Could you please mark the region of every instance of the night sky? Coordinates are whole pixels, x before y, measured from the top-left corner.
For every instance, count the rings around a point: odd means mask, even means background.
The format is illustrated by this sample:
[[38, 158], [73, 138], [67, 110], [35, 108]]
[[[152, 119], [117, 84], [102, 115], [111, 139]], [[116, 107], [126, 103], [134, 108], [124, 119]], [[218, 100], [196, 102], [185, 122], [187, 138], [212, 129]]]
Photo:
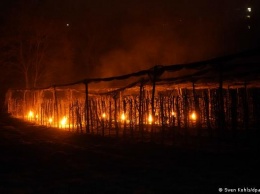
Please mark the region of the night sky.
[[[15, 0], [2, 0], [0, 8], [1, 16], [0, 22], [1, 44], [1, 68], [8, 66], [5, 70], [4, 76], [10, 76], [6, 78], [2, 78], [2, 82], [17, 87], [24, 87], [23, 74], [19, 68], [21, 61], [18, 56], [21, 50], [19, 46], [23, 42], [23, 52], [28, 62], [35, 54], [29, 52], [30, 47], [24, 45], [37, 41], [37, 37], [41, 37], [43, 47], [40, 60], [42, 75], [35, 86], [46, 86], [58, 83], [66, 83], [90, 77], [114, 76], [153, 67], [155, 65], [169, 65], [202, 60], [234, 53], [256, 47], [259, 43], [259, 0], [220, 0], [216, 1], [200, 0], [151, 0], [147, 1], [133, 0], [129, 1], [115, 0], [110, 1], [104, 0]], [[11, 75], [16, 75], [17, 79], [9, 80]]]

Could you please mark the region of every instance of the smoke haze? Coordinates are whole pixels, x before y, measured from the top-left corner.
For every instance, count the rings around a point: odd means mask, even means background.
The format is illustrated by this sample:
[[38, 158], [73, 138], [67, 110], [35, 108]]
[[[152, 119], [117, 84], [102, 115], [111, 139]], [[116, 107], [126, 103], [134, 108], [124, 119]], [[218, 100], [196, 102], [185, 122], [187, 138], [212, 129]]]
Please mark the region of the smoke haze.
[[[46, 52], [45, 66], [48, 71], [41, 81], [41, 86], [78, 81], [85, 78], [114, 76], [133, 72], [159, 65], [168, 65], [203, 60], [240, 51], [259, 45], [259, 29], [258, 25], [259, 21], [257, 6], [258, 2], [253, 0], [254, 12], [251, 21], [252, 30], [248, 30], [248, 22], [246, 18], [246, 2], [241, 0], [227, 0], [211, 1], [201, 0], [197, 1], [187, 0], [162, 0], [140, 1], [134, 0], [130, 1], [80, 0], [76, 1], [64, 0], [33, 0], [29, 1], [17, 0], [16, 3], [8, 3], [9, 11], [5, 10], [5, 19], [0, 21], [7, 21], [2, 27], [2, 32], [15, 27], [19, 35], [22, 31], [15, 25], [24, 26], [30, 24], [30, 19], [45, 21], [43, 26], [36, 25], [36, 29], [51, 28], [51, 32], [48, 38], [48, 48]], [[27, 18], [26, 20], [20, 18]]]

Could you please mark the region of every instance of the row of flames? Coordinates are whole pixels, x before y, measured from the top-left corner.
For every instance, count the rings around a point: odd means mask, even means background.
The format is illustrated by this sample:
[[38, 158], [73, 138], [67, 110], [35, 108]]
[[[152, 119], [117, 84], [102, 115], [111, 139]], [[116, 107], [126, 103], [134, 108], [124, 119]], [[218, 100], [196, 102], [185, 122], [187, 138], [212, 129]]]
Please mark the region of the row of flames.
[[[30, 110], [27, 115], [27, 119], [30, 121], [38, 120], [39, 119], [39, 115], [38, 114], [34, 114], [34, 112]], [[68, 117], [64, 116], [64, 118], [63, 116], [59, 123], [59, 127], [62, 128], [67, 128], [68, 126]], [[48, 119], [48, 123], [51, 127], [52, 126], [54, 121], [53, 117], [49, 117]]]
[[[63, 116], [59, 123], [59, 128], [68, 128], [69, 126], [68, 122], [68, 118], [67, 116]], [[39, 119], [39, 115], [34, 113], [32, 110], [30, 110], [27, 115], [27, 119], [30, 121], [38, 120]], [[130, 122], [127, 118], [125, 113], [122, 113], [120, 117], [122, 123], [123, 122]], [[193, 121], [195, 121], [197, 120], [197, 116], [196, 112], [192, 112], [190, 115], [190, 119]], [[151, 114], [149, 114], [147, 120], [149, 125], [153, 123], [153, 118]], [[53, 117], [49, 117], [48, 119], [48, 123], [50, 126], [54, 126], [53, 123], [54, 121]], [[103, 120], [104, 120], [108, 117], [106, 113], [104, 113], [101, 115]], [[174, 117], [176, 117], [176, 114], [173, 110], [171, 114]]]

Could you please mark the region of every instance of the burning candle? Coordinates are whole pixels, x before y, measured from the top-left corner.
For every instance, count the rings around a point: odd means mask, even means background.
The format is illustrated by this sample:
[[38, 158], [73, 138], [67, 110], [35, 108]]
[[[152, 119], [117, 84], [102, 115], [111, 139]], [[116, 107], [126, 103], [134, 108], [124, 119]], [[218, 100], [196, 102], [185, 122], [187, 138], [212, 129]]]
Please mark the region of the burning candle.
[[194, 122], [197, 118], [197, 116], [195, 112], [193, 112], [190, 116], [190, 117]]
[[30, 110], [27, 116], [29, 120], [30, 118], [30, 120], [33, 119], [34, 115], [35, 114], [31, 111]]
[[64, 116], [60, 122], [62, 128], [66, 128], [65, 127], [67, 123], [67, 117]]
[[153, 120], [152, 116], [153, 115], [149, 114], [148, 119], [148, 123], [151, 124], [152, 124]]
[[124, 113], [122, 113], [121, 118], [122, 121], [125, 121], [126, 117]]
[[49, 120], [49, 124], [50, 124], [54, 121], [53, 120], [52, 118], [49, 118], [48, 122]]

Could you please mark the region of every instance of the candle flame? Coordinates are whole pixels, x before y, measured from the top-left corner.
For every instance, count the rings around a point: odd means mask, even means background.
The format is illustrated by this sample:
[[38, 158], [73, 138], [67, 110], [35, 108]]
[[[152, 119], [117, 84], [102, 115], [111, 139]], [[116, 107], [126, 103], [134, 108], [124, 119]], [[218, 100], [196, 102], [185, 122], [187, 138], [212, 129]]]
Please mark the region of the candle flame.
[[197, 118], [197, 116], [195, 112], [193, 112], [190, 116], [190, 117], [194, 122]]
[[53, 122], [53, 118], [49, 118], [49, 120], [48, 120], [50, 124]]
[[149, 124], [152, 124], [153, 120], [152, 116], [153, 115], [149, 114], [148, 119]]
[[126, 117], [124, 113], [122, 113], [121, 118], [122, 121], [125, 121]]
[[60, 122], [62, 128], [66, 128], [65, 127], [67, 123], [67, 117], [65, 115]]
[[27, 119], [32, 119], [34, 117], [34, 113], [30, 110], [27, 116], [29, 118]]

